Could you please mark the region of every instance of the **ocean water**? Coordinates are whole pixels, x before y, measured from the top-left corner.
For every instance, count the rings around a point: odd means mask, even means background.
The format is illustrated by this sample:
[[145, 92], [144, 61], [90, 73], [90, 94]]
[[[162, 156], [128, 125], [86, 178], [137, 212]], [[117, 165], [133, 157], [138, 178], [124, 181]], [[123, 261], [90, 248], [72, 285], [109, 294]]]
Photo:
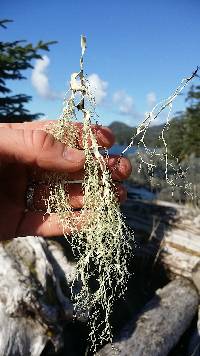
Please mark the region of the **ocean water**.
[[133, 199], [133, 200], [137, 199], [142, 200], [152, 201], [156, 199], [156, 193], [153, 192], [144, 187], [140, 186], [132, 185], [129, 183], [125, 182], [124, 185], [127, 190], [127, 195], [129, 199]]
[[[156, 194], [153, 192], [152, 192], [144, 187], [135, 185], [130, 183], [131, 182], [124, 182], [124, 185], [127, 190], [129, 200], [130, 199], [136, 200], [135, 199], [152, 201], [152, 200], [156, 199]], [[120, 155], [121, 153], [127, 146], [124, 145], [114, 144], [111, 149], [107, 150], [110, 155]], [[134, 146], [127, 150], [127, 151], [125, 155], [134, 154], [138, 151], [138, 147], [136, 146]]]
[[[119, 155], [123, 152], [122, 151], [128, 146], [124, 145], [115, 144], [108, 150], [109, 154]], [[138, 149], [139, 148], [132, 146], [134, 147], [129, 148], [125, 154], [126, 155], [136, 153], [136, 152]]]

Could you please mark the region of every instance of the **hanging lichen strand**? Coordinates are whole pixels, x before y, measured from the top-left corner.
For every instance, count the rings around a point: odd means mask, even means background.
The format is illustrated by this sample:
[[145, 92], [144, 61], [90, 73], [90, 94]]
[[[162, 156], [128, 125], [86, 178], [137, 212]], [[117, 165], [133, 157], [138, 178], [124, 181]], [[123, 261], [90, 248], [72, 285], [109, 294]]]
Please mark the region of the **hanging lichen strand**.
[[[141, 170], [147, 168], [149, 175], [150, 183], [154, 178], [154, 170], [156, 170], [157, 163], [159, 158], [160, 162], [164, 162], [165, 166], [165, 179], [167, 183], [171, 186], [172, 190], [172, 197], [176, 188], [184, 188], [184, 193], [194, 199], [198, 197], [194, 193], [192, 184], [187, 178], [187, 171], [189, 167], [183, 170], [179, 162], [178, 158], [173, 156], [168, 153], [168, 148], [165, 136], [165, 131], [169, 130], [170, 124], [170, 118], [172, 110], [173, 104], [176, 99], [182, 92], [189, 83], [196, 77], [198, 77], [199, 66], [197, 66], [196, 70], [194, 70], [191, 76], [182, 79], [182, 80], [178, 87], [174, 90], [170, 96], [156, 104], [150, 112], [146, 113], [145, 118], [138, 126], [135, 135], [131, 139], [131, 141], [127, 147], [122, 151], [122, 155], [126, 153], [132, 146], [137, 145], [138, 149], [136, 153], [139, 159], [139, 167], [138, 172], [141, 172]], [[147, 132], [150, 126], [159, 116], [166, 108], [167, 110], [165, 124], [158, 138], [162, 142], [164, 150], [157, 149], [155, 141], [154, 149], [147, 147], [145, 141]], [[177, 184], [176, 181], [180, 180], [179, 181], [183, 182]], [[138, 143], [136, 145], [136, 138], [138, 139]], [[169, 170], [171, 172], [169, 175]], [[161, 148], [161, 145], [158, 146]]]
[[[112, 330], [109, 320], [115, 299], [124, 293], [129, 275], [127, 267], [127, 262], [132, 252], [131, 242], [134, 236], [127, 229], [120, 211], [117, 197], [114, 193], [114, 186], [106, 162], [106, 158], [100, 154], [98, 144], [91, 127], [91, 118], [94, 114], [94, 99], [91, 93], [89, 84], [83, 73], [83, 58], [86, 47], [86, 38], [82, 35], [81, 40], [82, 55], [80, 61], [80, 72], [71, 74], [70, 89], [64, 102], [63, 112], [58, 121], [46, 128], [55, 138], [75, 148], [79, 133], [78, 124], [74, 123], [77, 118], [77, 112], [82, 113], [82, 142], [85, 155], [85, 174], [82, 186], [84, 197], [83, 207], [76, 217], [69, 203], [68, 193], [66, 193], [67, 185], [73, 183], [63, 176], [50, 177], [51, 194], [47, 202], [47, 212], [57, 212], [64, 231], [70, 229], [72, 235], [66, 237], [70, 242], [77, 257], [77, 272], [72, 289], [72, 296], [74, 300], [76, 315], [88, 315], [88, 322], [90, 326], [90, 334], [91, 348], [95, 352], [97, 346], [107, 341], [112, 341]], [[76, 280], [81, 280], [81, 289], [77, 292], [75, 285]], [[76, 228], [81, 225], [81, 231]]]

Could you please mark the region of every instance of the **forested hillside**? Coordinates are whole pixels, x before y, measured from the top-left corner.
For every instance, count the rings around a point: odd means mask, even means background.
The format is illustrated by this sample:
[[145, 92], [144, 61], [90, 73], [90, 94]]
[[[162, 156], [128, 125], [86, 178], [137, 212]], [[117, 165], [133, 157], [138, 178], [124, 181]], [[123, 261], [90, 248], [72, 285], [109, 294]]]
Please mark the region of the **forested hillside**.
[[[196, 157], [200, 157], [200, 86], [192, 86], [187, 95], [186, 102], [189, 104], [184, 111], [176, 115], [171, 121], [169, 125], [165, 130], [165, 136], [168, 147], [168, 153], [180, 160], [187, 159], [191, 154]], [[131, 141], [131, 137], [135, 135], [136, 131], [136, 127], [131, 127], [124, 123], [115, 121], [109, 126], [115, 135], [116, 139], [116, 143], [128, 145]], [[147, 129], [145, 136], [145, 144], [149, 147], [161, 147], [163, 144], [159, 137], [164, 127], [164, 124], [160, 125], [152, 126]], [[134, 140], [136, 146], [139, 143], [140, 135]]]
[[[116, 143], [123, 145], [127, 145], [131, 142], [131, 137], [135, 135], [136, 131], [136, 127], [132, 127], [125, 124], [124, 123], [115, 121], [109, 125], [109, 127], [113, 132], [116, 138]], [[150, 127], [149, 127], [146, 133], [145, 138], [145, 143], [150, 147], [155, 147], [155, 141], [158, 141], [158, 138], [163, 129], [164, 125], [158, 125]], [[139, 135], [135, 140], [135, 145], [137, 145], [139, 141]]]

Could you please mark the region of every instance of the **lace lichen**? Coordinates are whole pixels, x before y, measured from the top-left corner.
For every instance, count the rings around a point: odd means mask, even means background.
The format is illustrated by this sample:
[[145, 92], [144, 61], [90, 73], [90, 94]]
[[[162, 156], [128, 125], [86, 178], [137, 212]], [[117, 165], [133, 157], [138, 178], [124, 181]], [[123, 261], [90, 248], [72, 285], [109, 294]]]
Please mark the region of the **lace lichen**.
[[[112, 342], [112, 328], [110, 324], [110, 318], [115, 299], [124, 293], [129, 275], [127, 262], [132, 252], [133, 233], [128, 231], [121, 213], [115, 192], [115, 188], [107, 164], [107, 159], [100, 154], [94, 130], [91, 124], [95, 117], [95, 99], [91, 91], [89, 83], [83, 72], [83, 60], [86, 47], [86, 39], [83, 35], [81, 41], [82, 52], [80, 62], [80, 71], [71, 75], [70, 88], [65, 97], [62, 114], [56, 122], [46, 128], [57, 140], [75, 148], [79, 147], [78, 142], [80, 138], [80, 126], [77, 119], [82, 115], [82, 144], [85, 155], [84, 177], [83, 181], [74, 181], [66, 175], [52, 174], [49, 178], [50, 196], [46, 201], [47, 213], [57, 212], [63, 228], [63, 233], [70, 243], [77, 259], [77, 271], [72, 288], [72, 294], [76, 316], [82, 317], [87, 316], [90, 327], [90, 335], [91, 349], [95, 352], [98, 345], [108, 341]], [[144, 159], [139, 149], [138, 153], [142, 165], [147, 165], [151, 174], [155, 166], [153, 156], [158, 155], [165, 160], [165, 176], [169, 184], [174, 185], [168, 178], [168, 168], [171, 164], [168, 159], [168, 152], [164, 134], [164, 130], [168, 127], [173, 102], [176, 98], [195, 75], [196, 70], [190, 78], [183, 79], [180, 86], [165, 100], [155, 106], [138, 128], [136, 134], [132, 139], [128, 147], [122, 152], [122, 156], [135, 142], [135, 138], [140, 134], [139, 146], [143, 146], [144, 150], [150, 157], [149, 163]], [[163, 142], [165, 150], [164, 155], [156, 151], [148, 150], [144, 140], [146, 132], [150, 125], [165, 108], [169, 108], [166, 124], [160, 137]], [[69, 191], [71, 184], [81, 184], [84, 198], [83, 206], [78, 212], [74, 211], [70, 204]], [[81, 281], [81, 288], [77, 288], [77, 281]], [[70, 231], [70, 236], [64, 233]]]
[[[121, 152], [123, 156], [131, 147], [135, 145], [135, 139], [139, 138], [137, 146], [138, 146], [137, 154], [140, 162], [139, 167], [139, 173], [144, 166], [148, 167], [147, 168], [149, 173], [150, 180], [152, 180], [154, 176], [154, 171], [156, 168], [158, 157], [165, 165], [165, 181], [171, 186], [172, 190], [172, 197], [176, 188], [184, 188], [185, 194], [190, 196], [192, 200], [196, 198], [193, 191], [192, 183], [187, 180], [187, 171], [189, 167], [186, 169], [182, 169], [181, 165], [176, 157], [170, 154], [169, 155], [167, 143], [165, 136], [165, 131], [169, 129], [170, 123], [170, 118], [174, 101], [182, 92], [185, 88], [197, 75], [199, 68], [197, 65], [197, 68], [190, 77], [183, 78], [180, 84], [172, 93], [168, 98], [164, 99], [155, 105], [151, 111], [152, 112], [147, 113], [145, 118], [142, 122], [137, 128], [136, 133], [132, 138], [128, 146]], [[148, 148], [145, 142], [145, 137], [148, 130], [150, 126], [159, 116], [166, 108], [167, 110], [166, 120], [158, 140], [162, 141], [164, 150], [156, 149], [158, 148], [150, 149]], [[168, 173], [169, 169], [173, 171], [175, 179], [170, 174], [170, 178]], [[183, 182], [178, 184], [176, 182], [177, 180]]]
[[[114, 301], [125, 292], [129, 275], [127, 261], [132, 252], [130, 240], [133, 241], [133, 234], [128, 231], [120, 210], [118, 200], [108, 167], [106, 158], [100, 154], [92, 123], [92, 118], [95, 111], [93, 105], [95, 101], [88, 82], [84, 75], [83, 68], [83, 58], [86, 47], [86, 38], [82, 35], [81, 40], [82, 52], [80, 62], [80, 72], [71, 74], [70, 89], [64, 101], [63, 111], [58, 121], [46, 128], [56, 139], [72, 147], [77, 147], [77, 142], [79, 135], [79, 126], [76, 122], [78, 112], [83, 115], [82, 128], [82, 143], [85, 154], [84, 178], [81, 183], [84, 197], [83, 206], [76, 215], [69, 203], [68, 185], [77, 183], [63, 176], [52, 175], [49, 182], [50, 188], [50, 196], [46, 202], [48, 213], [56, 212], [60, 219], [65, 237], [69, 240], [75, 255], [77, 256], [77, 273], [72, 288], [72, 294], [76, 313], [78, 317], [88, 315], [88, 322], [90, 326], [90, 334], [91, 348], [95, 352], [97, 346], [107, 341], [112, 341], [112, 328], [110, 324], [110, 316], [113, 309]], [[81, 287], [77, 292], [76, 283], [81, 280]], [[68, 230], [72, 231], [70, 237], [64, 233]]]

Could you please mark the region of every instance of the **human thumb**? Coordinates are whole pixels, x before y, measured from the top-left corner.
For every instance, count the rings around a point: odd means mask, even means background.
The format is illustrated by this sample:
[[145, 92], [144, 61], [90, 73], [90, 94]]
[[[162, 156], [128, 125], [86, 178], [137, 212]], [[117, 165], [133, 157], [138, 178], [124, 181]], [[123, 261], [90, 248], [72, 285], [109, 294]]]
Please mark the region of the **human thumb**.
[[40, 167], [44, 169], [61, 171], [74, 172], [83, 168], [85, 161], [85, 156], [83, 151], [73, 148], [71, 148], [62, 143], [57, 141], [53, 136], [41, 130], [23, 129], [0, 128], [0, 160], [11, 162], [19, 162]]

